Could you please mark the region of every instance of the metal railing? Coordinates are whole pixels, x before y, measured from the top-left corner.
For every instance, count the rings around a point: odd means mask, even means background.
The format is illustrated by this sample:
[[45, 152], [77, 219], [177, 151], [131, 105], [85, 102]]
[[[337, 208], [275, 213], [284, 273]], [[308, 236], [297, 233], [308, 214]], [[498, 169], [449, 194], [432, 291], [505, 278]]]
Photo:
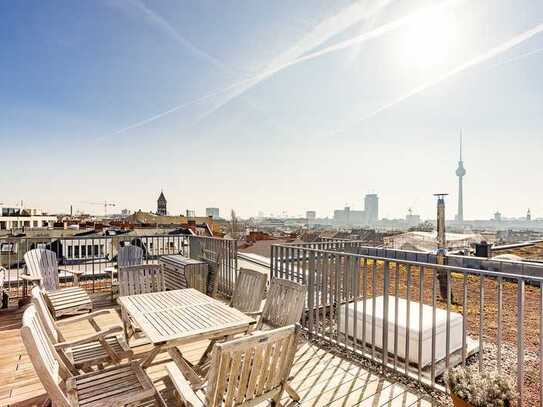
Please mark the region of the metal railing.
[[236, 240], [213, 238], [198, 236], [168, 234], [140, 236], [128, 233], [111, 236], [102, 236], [92, 235], [72, 237], [16, 237], [0, 238], [0, 265], [6, 269], [5, 286], [9, 293], [11, 299], [20, 298], [23, 294], [24, 283], [20, 276], [25, 273], [24, 255], [27, 251], [37, 248], [46, 248], [55, 252], [59, 261], [59, 278], [61, 286], [68, 286], [73, 285], [73, 276], [67, 270], [75, 270], [83, 272], [80, 278], [80, 285], [91, 292], [111, 291], [111, 282], [110, 274], [105, 271], [114, 267], [117, 261], [117, 255], [119, 248], [125, 245], [136, 245], [142, 248], [144, 253], [144, 263], [158, 263], [160, 256], [178, 254], [194, 258], [198, 256], [197, 248], [202, 247], [222, 254], [222, 259], [218, 277], [218, 290], [226, 294], [230, 293], [235, 282], [237, 263], [236, 255], [237, 251]]
[[345, 348], [377, 363], [413, 378], [420, 383], [445, 392], [443, 373], [454, 365], [477, 365], [480, 370], [495, 369], [499, 372], [516, 376], [519, 399], [518, 405], [543, 405], [541, 394], [543, 383], [542, 343], [543, 317], [543, 277], [443, 265], [433, 263], [382, 257], [302, 246], [274, 245], [271, 251], [271, 273], [273, 277], [286, 278], [307, 285], [308, 295], [302, 325], [310, 334]]

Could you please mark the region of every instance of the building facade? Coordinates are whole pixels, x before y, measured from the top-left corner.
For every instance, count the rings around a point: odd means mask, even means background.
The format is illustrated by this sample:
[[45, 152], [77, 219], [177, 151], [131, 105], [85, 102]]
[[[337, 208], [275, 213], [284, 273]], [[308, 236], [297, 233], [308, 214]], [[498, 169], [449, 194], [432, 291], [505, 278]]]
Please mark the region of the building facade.
[[207, 217], [211, 217], [214, 219], [219, 219], [220, 217], [220, 213], [219, 208], [209, 207], [211, 208], [206, 208], [206, 215]]
[[364, 210], [367, 224], [371, 226], [376, 224], [379, 219], [379, 199], [377, 194], [366, 194], [364, 200]]
[[54, 216], [48, 215], [37, 209], [26, 209], [6, 207], [2, 207], [0, 217], [0, 230], [14, 230], [38, 228], [52, 228], [58, 217]]

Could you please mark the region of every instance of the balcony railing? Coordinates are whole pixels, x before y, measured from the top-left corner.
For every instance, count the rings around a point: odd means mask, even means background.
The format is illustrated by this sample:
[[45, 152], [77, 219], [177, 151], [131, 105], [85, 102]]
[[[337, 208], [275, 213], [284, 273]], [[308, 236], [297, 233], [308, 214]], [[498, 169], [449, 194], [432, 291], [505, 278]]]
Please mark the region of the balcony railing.
[[[383, 366], [409, 376], [420, 383], [441, 391], [445, 390], [442, 373], [454, 365], [476, 364], [481, 370], [490, 369], [516, 376], [520, 405], [543, 405], [541, 390], [543, 386], [542, 339], [543, 319], [543, 290], [542, 265], [533, 264], [529, 267], [539, 267], [539, 274], [532, 269], [531, 275], [437, 264], [429, 258], [424, 261], [401, 259], [356, 253], [365, 251], [361, 246], [338, 250], [341, 242], [331, 242], [335, 245], [326, 249], [325, 242], [308, 245], [272, 245], [271, 276], [293, 280], [308, 285], [306, 309], [302, 323], [309, 334], [344, 348]], [[445, 316], [444, 332], [439, 332], [438, 315]], [[423, 354], [430, 352], [430, 359], [423, 361]], [[423, 333], [428, 326], [428, 337]], [[459, 347], [453, 348], [453, 342], [458, 343]], [[504, 269], [511, 268], [509, 262]]]
[[9, 292], [10, 298], [15, 299], [23, 296], [23, 281], [20, 276], [25, 273], [24, 255], [27, 251], [37, 248], [46, 248], [56, 253], [60, 267], [59, 279], [62, 286], [73, 285], [72, 274], [66, 271], [72, 269], [83, 271], [80, 281], [81, 285], [91, 292], [109, 291], [111, 287], [111, 280], [106, 269], [116, 266], [118, 249], [125, 245], [137, 245], [143, 249], [145, 263], [157, 263], [160, 257], [164, 255], [179, 254], [196, 259], [206, 250], [219, 254], [220, 263], [218, 279], [218, 291], [227, 294], [231, 294], [236, 280], [237, 260], [237, 242], [233, 240], [199, 236], [179, 235], [145, 235], [121, 234], [113, 236], [84, 236], [55, 238], [51, 237], [20, 237], [0, 238], [0, 266], [6, 268], [5, 285]]

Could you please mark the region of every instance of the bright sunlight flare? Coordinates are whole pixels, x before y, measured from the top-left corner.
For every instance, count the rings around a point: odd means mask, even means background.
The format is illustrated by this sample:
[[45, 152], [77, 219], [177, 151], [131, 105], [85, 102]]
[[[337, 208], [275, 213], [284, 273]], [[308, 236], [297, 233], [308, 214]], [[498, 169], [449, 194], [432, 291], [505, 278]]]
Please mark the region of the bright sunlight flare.
[[450, 54], [451, 49], [455, 47], [458, 40], [457, 23], [455, 17], [449, 10], [443, 9], [431, 10], [431, 12], [423, 13], [412, 20], [401, 33], [400, 50], [400, 57], [403, 65], [422, 69], [429, 68], [446, 63]]

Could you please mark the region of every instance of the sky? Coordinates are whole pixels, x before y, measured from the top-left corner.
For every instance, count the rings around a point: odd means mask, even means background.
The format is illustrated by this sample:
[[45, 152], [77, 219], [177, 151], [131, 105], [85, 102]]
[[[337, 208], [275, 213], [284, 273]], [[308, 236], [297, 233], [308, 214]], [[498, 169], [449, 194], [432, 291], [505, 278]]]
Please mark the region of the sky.
[[456, 214], [458, 143], [461, 130], [464, 142], [464, 218], [488, 220], [497, 209], [507, 217], [524, 216], [529, 207], [534, 217], [543, 217], [543, 4], [540, 0], [395, 0], [175, 1], [171, 0], [21, 1], [0, 0], [0, 201], [9, 206], [23, 200], [25, 207], [37, 207], [52, 212], [79, 210], [101, 214], [104, 207], [88, 202], [115, 202], [116, 209], [155, 210], [157, 197], [163, 189], [172, 215], [191, 209], [202, 215], [207, 207], [219, 207], [225, 217], [232, 208], [242, 217], [286, 213], [293, 217], [315, 209], [319, 217], [332, 216], [334, 208], [362, 209], [365, 193], [378, 193], [382, 218], [404, 217], [409, 208], [426, 218], [435, 217], [434, 192], [449, 192], [447, 214], [450, 219]]

